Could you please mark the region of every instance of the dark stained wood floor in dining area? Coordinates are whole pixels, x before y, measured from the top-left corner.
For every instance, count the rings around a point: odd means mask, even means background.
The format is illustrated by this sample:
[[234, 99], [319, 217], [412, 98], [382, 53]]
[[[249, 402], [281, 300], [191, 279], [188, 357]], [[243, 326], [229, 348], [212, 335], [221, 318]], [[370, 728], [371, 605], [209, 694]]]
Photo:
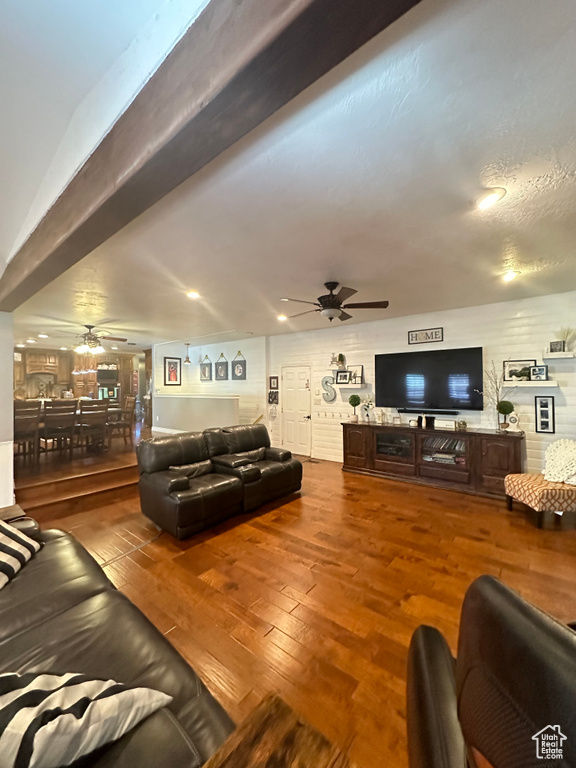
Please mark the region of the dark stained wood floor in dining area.
[[576, 531], [538, 531], [520, 509], [508, 512], [502, 502], [341, 472], [340, 465], [330, 462], [306, 463], [302, 492], [181, 542], [157, 530], [140, 514], [138, 501], [130, 500], [53, 521], [71, 532], [94, 554], [116, 586], [128, 595], [186, 658], [237, 722], [244, 718], [268, 692], [277, 693], [314, 726], [345, 751], [362, 768], [380, 765], [406, 766], [405, 703], [405, 668], [408, 644], [415, 627], [424, 622], [442, 629], [455, 652], [460, 608], [466, 588], [478, 574], [492, 573], [562, 621], [576, 620]]

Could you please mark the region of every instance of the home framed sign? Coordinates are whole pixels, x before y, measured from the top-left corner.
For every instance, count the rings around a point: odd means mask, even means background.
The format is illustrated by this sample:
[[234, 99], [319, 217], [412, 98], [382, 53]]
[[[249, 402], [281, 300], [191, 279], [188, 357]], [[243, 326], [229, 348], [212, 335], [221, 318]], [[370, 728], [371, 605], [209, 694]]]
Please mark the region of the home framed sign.
[[436, 328], [432, 328], [408, 331], [408, 345], [416, 344], [438, 342], [443, 342], [443, 327], [438, 327]]

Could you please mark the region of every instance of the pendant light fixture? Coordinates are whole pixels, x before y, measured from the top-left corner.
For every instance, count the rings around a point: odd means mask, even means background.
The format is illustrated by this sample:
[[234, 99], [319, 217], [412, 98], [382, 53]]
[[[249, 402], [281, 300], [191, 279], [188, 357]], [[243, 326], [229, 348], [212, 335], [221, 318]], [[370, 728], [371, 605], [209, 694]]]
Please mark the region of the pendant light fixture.
[[191, 364], [191, 361], [189, 357], [189, 349], [190, 343], [185, 343], [186, 349], [186, 356], [183, 362], [185, 366]]

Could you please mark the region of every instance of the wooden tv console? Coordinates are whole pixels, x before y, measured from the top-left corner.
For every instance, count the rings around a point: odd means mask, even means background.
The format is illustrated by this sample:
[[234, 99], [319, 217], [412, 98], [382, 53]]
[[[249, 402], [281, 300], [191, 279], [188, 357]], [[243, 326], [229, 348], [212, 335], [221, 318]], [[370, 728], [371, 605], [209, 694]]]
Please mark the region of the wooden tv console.
[[505, 498], [504, 478], [508, 473], [522, 473], [522, 459], [521, 450], [524, 433], [509, 433], [492, 430], [464, 430], [460, 431], [411, 427], [404, 425], [382, 425], [370, 423], [343, 423], [344, 439], [344, 459], [343, 470], [391, 478], [475, 494], [501, 498]]

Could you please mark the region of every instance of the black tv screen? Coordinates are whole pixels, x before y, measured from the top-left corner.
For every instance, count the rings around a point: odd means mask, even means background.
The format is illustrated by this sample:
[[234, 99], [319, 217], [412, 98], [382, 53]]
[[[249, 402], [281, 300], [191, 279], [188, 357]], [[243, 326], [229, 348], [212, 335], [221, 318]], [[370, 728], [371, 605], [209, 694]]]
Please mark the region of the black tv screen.
[[375, 403], [377, 407], [391, 407], [416, 411], [441, 410], [483, 410], [483, 396], [474, 390], [483, 391], [483, 360], [481, 347], [448, 350], [426, 351], [375, 355]]

